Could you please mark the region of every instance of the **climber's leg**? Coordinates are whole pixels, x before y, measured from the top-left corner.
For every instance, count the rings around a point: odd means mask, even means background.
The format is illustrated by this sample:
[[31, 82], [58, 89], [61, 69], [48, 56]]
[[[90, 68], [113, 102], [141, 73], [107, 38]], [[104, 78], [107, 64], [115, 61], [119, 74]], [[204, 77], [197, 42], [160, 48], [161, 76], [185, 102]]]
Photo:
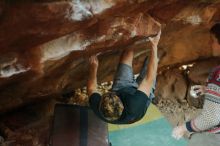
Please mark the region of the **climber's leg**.
[[[146, 76], [147, 76], [146, 72], [147, 73], [148, 60], [148, 56], [146, 56], [145, 61], [144, 59], [143, 65], [139, 74], [136, 80], [137, 84], [139, 85], [145, 77]], [[151, 93], [149, 97], [151, 100], [155, 97], [154, 93], [156, 86], [156, 78], [155, 78], [151, 91]]]
[[144, 61], [140, 72], [136, 80], [138, 84], [139, 85], [145, 77], [147, 72], [148, 58], [148, 57], [147, 55]]
[[125, 64], [131, 67], [132, 67], [132, 65], [134, 54], [134, 50], [132, 49], [127, 49], [123, 51], [120, 57], [119, 65], [120, 64]]
[[132, 66], [133, 59], [134, 53], [133, 49], [125, 49], [121, 55], [118, 67], [115, 75], [113, 84], [112, 89], [113, 91], [117, 91], [118, 90], [125, 87], [135, 87], [137, 88], [138, 86], [134, 78], [134, 76]]

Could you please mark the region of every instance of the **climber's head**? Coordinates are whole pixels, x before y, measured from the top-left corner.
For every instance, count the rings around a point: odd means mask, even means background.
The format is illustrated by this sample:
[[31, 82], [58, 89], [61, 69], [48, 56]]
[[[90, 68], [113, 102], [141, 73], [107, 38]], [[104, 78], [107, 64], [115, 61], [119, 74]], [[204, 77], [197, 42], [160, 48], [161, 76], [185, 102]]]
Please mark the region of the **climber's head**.
[[211, 36], [211, 44], [213, 51], [213, 55], [215, 56], [219, 56], [220, 54], [220, 23], [215, 23], [217, 24], [214, 24], [210, 30]]
[[122, 102], [120, 98], [113, 92], [107, 92], [109, 93], [105, 93], [102, 97], [99, 107], [99, 109], [105, 119], [109, 121], [113, 121], [119, 119], [121, 117], [124, 107]]

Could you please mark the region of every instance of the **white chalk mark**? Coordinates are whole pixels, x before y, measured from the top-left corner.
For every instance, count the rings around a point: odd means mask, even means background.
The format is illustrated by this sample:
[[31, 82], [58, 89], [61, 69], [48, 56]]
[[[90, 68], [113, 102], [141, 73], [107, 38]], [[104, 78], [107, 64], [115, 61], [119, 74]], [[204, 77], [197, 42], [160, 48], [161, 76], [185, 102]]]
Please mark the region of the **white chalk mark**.
[[29, 68], [26, 68], [20, 64], [13, 64], [15, 65], [10, 65], [5, 67], [0, 70], [0, 77], [3, 78], [10, 77], [14, 75], [22, 73], [27, 71], [30, 70], [30, 66]]
[[198, 15], [192, 15], [194, 16], [190, 16], [186, 18], [186, 22], [191, 23], [193, 25], [198, 25], [202, 23], [202, 18]]
[[90, 0], [84, 1], [76, 0], [72, 0], [71, 3], [71, 9], [67, 11], [67, 13], [66, 17], [71, 20], [77, 21], [81, 21], [91, 17], [95, 14], [101, 13], [104, 10], [111, 7], [113, 4], [114, 3], [107, 2], [103, 0], [102, 1], [98, 0]]
[[75, 51], [84, 50], [86, 46], [87, 46], [91, 43], [88, 41], [83, 40], [83, 39], [81, 35], [79, 34], [72, 34], [74, 35], [70, 35], [62, 37], [44, 44], [44, 45], [41, 46], [42, 56], [41, 62], [43, 62], [49, 60], [57, 60], [69, 54], [73, 51]]

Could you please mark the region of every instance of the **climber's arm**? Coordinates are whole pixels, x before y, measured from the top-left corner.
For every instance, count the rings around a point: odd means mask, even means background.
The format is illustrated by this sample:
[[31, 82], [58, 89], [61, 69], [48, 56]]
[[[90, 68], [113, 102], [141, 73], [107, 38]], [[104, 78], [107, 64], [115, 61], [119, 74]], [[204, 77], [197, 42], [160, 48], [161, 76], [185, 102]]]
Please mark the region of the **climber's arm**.
[[155, 38], [150, 38], [150, 39], [152, 46], [151, 55], [149, 61], [147, 73], [147, 75], [144, 79], [140, 84], [138, 88], [138, 90], [142, 91], [143, 92], [148, 96], [150, 96], [150, 92], [153, 85], [153, 83], [156, 77], [157, 72], [158, 62], [157, 52], [158, 48], [157, 45], [158, 45], [161, 33], [161, 30]]
[[89, 76], [88, 74], [89, 79], [88, 77], [87, 88], [88, 96], [93, 95], [91, 94], [97, 91], [97, 76], [98, 64], [98, 60], [96, 56], [91, 56], [89, 60], [89, 65], [90, 63], [89, 70]]

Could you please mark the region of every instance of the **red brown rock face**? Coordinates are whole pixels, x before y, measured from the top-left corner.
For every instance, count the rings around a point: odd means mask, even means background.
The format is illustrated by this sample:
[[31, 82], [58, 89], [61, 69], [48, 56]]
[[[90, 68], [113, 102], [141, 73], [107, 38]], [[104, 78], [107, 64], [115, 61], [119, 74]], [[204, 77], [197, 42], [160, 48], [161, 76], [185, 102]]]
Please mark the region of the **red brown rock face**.
[[134, 47], [136, 51], [134, 66], [135, 73], [140, 67], [144, 57], [143, 51], [149, 47], [145, 41], [146, 37], [154, 35], [159, 31], [159, 23], [162, 23], [162, 34], [161, 41], [159, 45], [159, 51], [161, 55], [160, 66], [161, 69], [167, 66], [174, 66], [191, 62], [204, 58], [212, 57], [212, 53], [209, 42], [209, 27], [220, 18], [219, 2], [198, 2], [175, 0], [169, 0], [165, 2], [152, 0], [146, 1], [139, 1], [135, 0], [127, 1], [123, 0], [85, 1], [48, 0], [28, 1], [23, 0], [18, 2], [8, 1], [2, 1], [0, 5], [0, 52], [1, 56], [0, 61], [0, 112], [4, 112], [30, 102], [37, 101], [46, 98], [59, 96], [62, 92], [74, 89], [78, 87], [84, 86], [87, 79], [87, 59], [91, 54], [100, 53], [99, 57], [100, 61], [99, 78], [100, 82], [111, 80], [117, 66], [120, 50], [130, 47]]

